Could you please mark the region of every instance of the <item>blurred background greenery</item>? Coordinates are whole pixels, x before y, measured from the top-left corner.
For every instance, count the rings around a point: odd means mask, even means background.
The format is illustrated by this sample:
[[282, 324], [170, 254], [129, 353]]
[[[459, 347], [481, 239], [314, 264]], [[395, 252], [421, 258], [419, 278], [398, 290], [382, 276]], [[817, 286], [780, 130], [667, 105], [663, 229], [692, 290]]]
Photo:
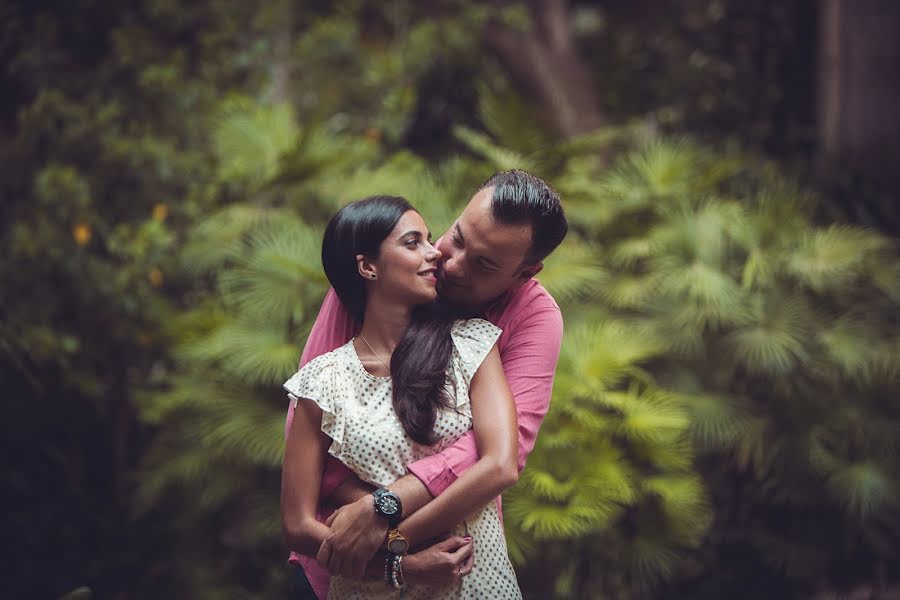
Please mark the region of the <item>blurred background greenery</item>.
[[530, 2], [231, 0], [31, 0], [0, 6], [0, 195], [0, 345], [3, 598], [287, 598], [289, 585], [277, 513], [286, 402], [278, 386], [293, 370], [326, 288], [318, 256], [322, 225], [341, 203], [373, 193], [405, 194], [439, 233], [492, 171], [516, 167], [532, 170], [559, 188], [573, 226], [539, 278], [562, 306], [567, 328], [551, 408], [521, 482], [504, 499], [510, 548], [526, 598], [896, 598], [900, 593], [900, 396], [900, 266], [896, 236], [900, 226], [900, 3], [883, 0], [534, 0]]

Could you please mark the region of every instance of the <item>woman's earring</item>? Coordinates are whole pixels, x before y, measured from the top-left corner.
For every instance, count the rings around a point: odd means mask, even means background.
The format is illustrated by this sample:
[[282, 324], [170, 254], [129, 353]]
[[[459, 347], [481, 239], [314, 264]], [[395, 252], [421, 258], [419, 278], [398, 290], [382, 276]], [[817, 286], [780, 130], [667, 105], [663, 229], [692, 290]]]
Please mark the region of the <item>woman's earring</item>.
[[376, 274], [372, 273], [374, 274], [371, 274], [371, 278], [374, 279], [376, 279]]

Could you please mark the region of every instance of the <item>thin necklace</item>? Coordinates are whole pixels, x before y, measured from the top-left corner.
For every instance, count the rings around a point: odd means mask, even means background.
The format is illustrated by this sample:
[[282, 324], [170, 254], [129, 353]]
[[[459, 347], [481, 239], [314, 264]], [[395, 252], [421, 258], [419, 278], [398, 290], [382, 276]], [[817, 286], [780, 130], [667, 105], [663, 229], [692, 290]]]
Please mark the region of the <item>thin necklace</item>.
[[360, 332], [360, 337], [365, 343], [373, 354], [386, 368], [389, 374], [391, 371], [390, 366], [386, 363], [381, 358], [375, 351], [363, 335]]

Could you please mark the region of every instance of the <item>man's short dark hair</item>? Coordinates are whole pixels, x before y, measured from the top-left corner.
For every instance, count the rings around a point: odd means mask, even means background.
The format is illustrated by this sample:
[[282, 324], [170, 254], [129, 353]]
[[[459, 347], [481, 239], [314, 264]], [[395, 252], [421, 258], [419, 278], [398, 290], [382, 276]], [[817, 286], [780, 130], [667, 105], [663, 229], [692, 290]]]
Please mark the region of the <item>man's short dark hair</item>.
[[566, 236], [568, 229], [568, 225], [559, 195], [550, 185], [534, 175], [523, 170], [515, 169], [495, 173], [479, 189], [494, 188], [491, 199], [491, 213], [496, 222], [507, 225], [517, 225], [528, 222], [532, 227], [532, 244], [523, 263], [528, 265], [540, 262], [556, 249]]

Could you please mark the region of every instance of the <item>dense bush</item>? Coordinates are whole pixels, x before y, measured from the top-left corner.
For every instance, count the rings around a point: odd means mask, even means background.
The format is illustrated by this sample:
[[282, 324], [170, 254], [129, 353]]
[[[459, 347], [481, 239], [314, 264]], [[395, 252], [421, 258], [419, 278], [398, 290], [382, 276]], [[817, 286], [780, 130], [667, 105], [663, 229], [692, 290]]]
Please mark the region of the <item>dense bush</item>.
[[[777, 166], [717, 140], [731, 136], [780, 153], [810, 145], [807, 96], [788, 93], [811, 58], [791, 23], [810, 20], [800, 1], [744, 11], [745, 2], [675, 2], [643, 47], [639, 36], [657, 17], [580, 6], [575, 19], [603, 84], [598, 96], [613, 126], [570, 140], [553, 139], [476, 34], [491, 15], [480, 5], [452, 2], [436, 13], [410, 3], [289, 3], [278, 0], [245, 5], [215, 1], [184, 6], [165, 0], [12, 3], [2, 11], [0, 128], [11, 133], [1, 142], [0, 331], [4, 496], [12, 507], [0, 522], [9, 546], [0, 596], [53, 597], [87, 584], [100, 597], [275, 597], [286, 591], [277, 497], [285, 402], [277, 384], [292, 371], [326, 287], [317, 258], [321, 226], [339, 205], [374, 192], [402, 194], [420, 207], [434, 232], [441, 233], [481, 181], [496, 169], [529, 168], [560, 188], [573, 231], [539, 276], [564, 308], [566, 335], [550, 411], [522, 481], [505, 498], [508, 538], [524, 590], [532, 597], [805, 597], [863, 585], [873, 590], [894, 585], [898, 520], [898, 267], [896, 242], [864, 229], [823, 220], [822, 198], [800, 188]], [[726, 43], [735, 37], [770, 58], [760, 61]], [[501, 16], [510, 24], [527, 22], [527, 11], [514, 7]], [[704, 137], [682, 142], [660, 135], [687, 130]]]

